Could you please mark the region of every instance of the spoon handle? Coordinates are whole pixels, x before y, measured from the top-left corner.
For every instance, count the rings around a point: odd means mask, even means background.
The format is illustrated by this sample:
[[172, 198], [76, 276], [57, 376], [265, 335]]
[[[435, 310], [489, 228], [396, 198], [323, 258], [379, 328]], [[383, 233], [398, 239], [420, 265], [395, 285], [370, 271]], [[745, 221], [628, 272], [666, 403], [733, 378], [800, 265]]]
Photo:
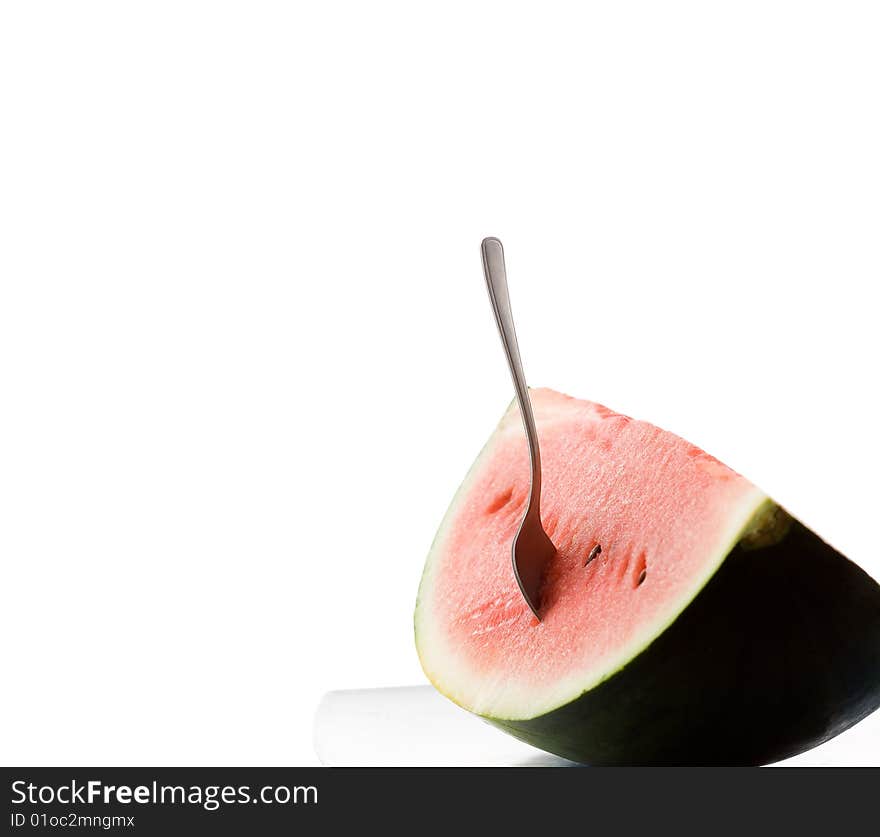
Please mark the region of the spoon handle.
[[530, 458], [530, 494], [527, 512], [539, 516], [541, 485], [541, 467], [539, 446], [534, 417], [519, 351], [509, 297], [503, 248], [498, 238], [490, 237], [483, 240], [481, 247], [484, 272], [489, 295], [513, 381], [528, 442]]

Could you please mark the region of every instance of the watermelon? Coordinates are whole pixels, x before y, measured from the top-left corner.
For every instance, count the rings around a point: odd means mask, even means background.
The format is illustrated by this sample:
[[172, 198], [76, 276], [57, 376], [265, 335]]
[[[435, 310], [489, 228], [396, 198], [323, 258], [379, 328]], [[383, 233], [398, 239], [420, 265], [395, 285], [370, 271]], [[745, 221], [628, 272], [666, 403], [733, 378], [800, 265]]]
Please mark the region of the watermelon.
[[511, 567], [511, 544], [522, 517], [529, 488], [527, 448], [517, 406], [510, 406], [452, 501], [427, 558], [415, 610], [416, 645], [423, 669], [437, 689], [456, 703], [527, 743], [572, 760], [590, 764], [762, 764], [792, 756], [845, 730], [880, 706], [880, 585], [728, 466], [673, 434], [591, 403], [543, 389], [531, 391], [543, 461], [542, 520], [558, 551], [544, 573], [539, 620], [521, 597]]

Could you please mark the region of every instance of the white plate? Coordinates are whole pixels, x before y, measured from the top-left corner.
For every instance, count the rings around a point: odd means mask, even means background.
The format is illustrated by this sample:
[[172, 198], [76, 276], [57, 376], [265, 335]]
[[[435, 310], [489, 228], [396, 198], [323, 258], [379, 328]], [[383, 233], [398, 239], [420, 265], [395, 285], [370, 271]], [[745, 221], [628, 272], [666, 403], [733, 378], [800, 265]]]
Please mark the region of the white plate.
[[[337, 691], [326, 693], [318, 707], [314, 725], [315, 752], [323, 765], [334, 766], [568, 766], [572, 763], [518, 741], [453, 704], [429, 685], [389, 688]], [[818, 747], [779, 764], [794, 766], [876, 766], [880, 757], [880, 712], [876, 712], [850, 730]]]

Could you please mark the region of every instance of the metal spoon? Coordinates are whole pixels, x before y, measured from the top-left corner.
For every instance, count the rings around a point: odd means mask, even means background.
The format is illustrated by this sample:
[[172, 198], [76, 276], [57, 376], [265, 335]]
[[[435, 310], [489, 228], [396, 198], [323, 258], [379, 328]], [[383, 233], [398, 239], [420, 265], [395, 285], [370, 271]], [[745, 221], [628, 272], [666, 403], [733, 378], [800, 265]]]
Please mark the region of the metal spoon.
[[490, 299], [512, 377], [528, 443], [530, 458], [530, 493], [525, 513], [512, 546], [512, 560], [514, 573], [521, 592], [532, 611], [539, 620], [540, 588], [544, 569], [557, 550], [543, 528], [540, 517], [541, 471], [540, 451], [534, 417], [520, 357], [509, 298], [503, 248], [498, 238], [490, 237], [483, 240], [481, 247], [484, 272]]

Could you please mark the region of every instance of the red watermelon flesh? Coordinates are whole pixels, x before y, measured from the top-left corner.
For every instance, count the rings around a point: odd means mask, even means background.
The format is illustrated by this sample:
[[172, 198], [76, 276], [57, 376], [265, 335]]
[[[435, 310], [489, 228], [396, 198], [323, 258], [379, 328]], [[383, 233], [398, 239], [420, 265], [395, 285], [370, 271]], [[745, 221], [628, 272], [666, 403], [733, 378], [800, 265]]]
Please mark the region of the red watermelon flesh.
[[775, 505], [754, 485], [710, 455], [669, 432], [594, 404], [543, 389], [531, 391], [543, 462], [542, 520], [558, 551], [545, 573], [539, 621], [530, 611], [517, 587], [511, 567], [511, 544], [523, 515], [529, 487], [527, 449], [518, 408], [512, 404], [461, 486], [439, 530], [425, 568], [415, 615], [417, 645], [423, 668], [439, 690], [468, 710], [499, 719], [531, 718], [563, 705], [615, 673], [676, 619], [713, 575], [735, 544], [774, 515]]

